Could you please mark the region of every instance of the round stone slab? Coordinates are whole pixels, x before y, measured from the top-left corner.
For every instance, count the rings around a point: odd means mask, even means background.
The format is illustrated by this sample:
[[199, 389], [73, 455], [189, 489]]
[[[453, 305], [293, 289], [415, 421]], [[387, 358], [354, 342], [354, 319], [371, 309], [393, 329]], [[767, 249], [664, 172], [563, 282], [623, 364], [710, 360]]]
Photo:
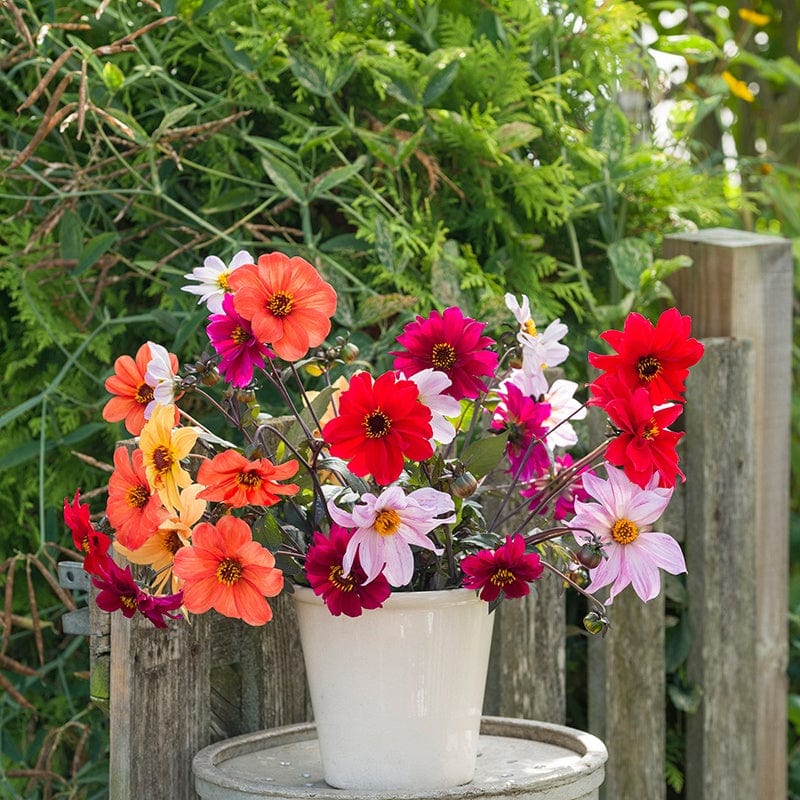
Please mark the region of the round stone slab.
[[363, 792], [330, 788], [325, 782], [313, 723], [288, 726], [232, 738], [204, 748], [195, 757], [193, 763], [196, 790], [202, 800], [253, 800], [259, 798], [334, 800], [501, 800], [596, 800], [603, 778], [607, 752], [602, 742], [592, 735], [570, 728], [535, 721], [487, 717], [482, 721], [475, 778], [469, 783], [453, 788], [428, 792]]

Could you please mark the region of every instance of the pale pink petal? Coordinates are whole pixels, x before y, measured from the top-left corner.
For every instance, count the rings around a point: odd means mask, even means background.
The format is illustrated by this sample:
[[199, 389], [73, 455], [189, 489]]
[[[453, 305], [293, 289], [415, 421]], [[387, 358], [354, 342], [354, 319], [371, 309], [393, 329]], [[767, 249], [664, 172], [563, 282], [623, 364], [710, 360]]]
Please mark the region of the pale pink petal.
[[683, 552], [678, 542], [668, 534], [661, 532], [648, 532], [643, 534], [632, 544], [636, 545], [641, 541], [640, 547], [646, 548], [649, 556], [656, 566], [672, 574], [683, 573], [687, 571]]

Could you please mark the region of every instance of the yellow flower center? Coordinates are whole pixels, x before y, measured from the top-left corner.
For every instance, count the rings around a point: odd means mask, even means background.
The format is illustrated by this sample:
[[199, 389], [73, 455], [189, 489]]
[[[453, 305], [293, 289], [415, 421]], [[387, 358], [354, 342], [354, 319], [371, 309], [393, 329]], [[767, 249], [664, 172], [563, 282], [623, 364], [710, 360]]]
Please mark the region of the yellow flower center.
[[388, 434], [391, 428], [391, 419], [382, 411], [378, 408], [366, 415], [362, 421], [365, 431], [365, 436], [369, 439], [375, 439], [380, 438]]
[[223, 272], [219, 274], [216, 280], [217, 286], [222, 290], [226, 292], [230, 292], [230, 289], [228, 277], [228, 273]]
[[146, 405], [151, 402], [154, 398], [153, 388], [146, 383], [142, 383], [138, 388], [134, 398], [136, 402], [142, 405]]
[[646, 382], [649, 382], [658, 376], [662, 371], [662, 364], [658, 359], [652, 356], [644, 356], [637, 361], [636, 368], [637, 373], [640, 379]]
[[280, 291], [272, 295], [267, 302], [266, 307], [273, 315], [279, 318], [285, 317], [292, 311], [294, 304], [294, 298], [288, 292]]
[[135, 610], [137, 608], [137, 604], [136, 597], [132, 595], [121, 595], [119, 599], [122, 605], [129, 609]]
[[243, 568], [238, 560], [230, 558], [226, 558], [219, 562], [216, 572], [216, 577], [220, 583], [230, 586], [237, 582], [241, 577], [243, 572]]
[[343, 577], [343, 569], [341, 565], [331, 565], [329, 571], [329, 582], [338, 590], [344, 592], [350, 592], [354, 590], [356, 584], [352, 576]]
[[440, 342], [433, 346], [431, 354], [431, 363], [437, 370], [446, 371], [450, 369], [454, 365], [456, 358], [456, 352], [454, 347], [447, 342]]
[[626, 545], [634, 541], [639, 536], [639, 529], [637, 525], [627, 518], [616, 520], [611, 529], [611, 535], [616, 543]]
[[230, 335], [233, 342], [238, 345], [241, 345], [245, 343], [250, 339], [250, 335], [240, 326], [236, 326], [232, 331]]
[[500, 568], [494, 572], [489, 581], [496, 586], [504, 586], [514, 582], [515, 578], [514, 573], [509, 570], [504, 568]]
[[173, 455], [170, 449], [164, 445], [160, 445], [154, 449], [152, 457], [153, 464], [158, 474], [162, 475], [170, 470], [175, 460]]
[[384, 509], [379, 512], [376, 518], [374, 525], [375, 529], [383, 537], [394, 535], [397, 531], [401, 523], [400, 515], [393, 509]]
[[253, 471], [251, 472], [240, 472], [235, 476], [236, 483], [247, 488], [259, 488], [262, 482], [262, 476], [257, 472]]
[[652, 418], [644, 429], [642, 433], [642, 437], [647, 440], [653, 440], [660, 434], [660, 430], [654, 418]]
[[128, 506], [132, 508], [142, 509], [147, 505], [150, 495], [146, 488], [141, 485], [137, 485], [128, 487], [125, 498]]
[[538, 334], [536, 326], [533, 320], [529, 318], [522, 326], [523, 331], [527, 334], [533, 337], [537, 336]]

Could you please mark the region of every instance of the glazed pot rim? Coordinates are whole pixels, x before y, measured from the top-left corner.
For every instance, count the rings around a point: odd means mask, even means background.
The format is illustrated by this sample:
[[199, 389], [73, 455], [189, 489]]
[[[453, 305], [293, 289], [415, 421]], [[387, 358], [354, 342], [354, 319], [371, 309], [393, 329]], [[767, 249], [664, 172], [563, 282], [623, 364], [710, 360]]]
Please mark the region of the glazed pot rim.
[[[488, 606], [489, 605], [479, 598], [475, 590], [461, 587], [456, 587], [448, 589], [425, 591], [394, 591], [384, 602], [382, 608], [426, 608], [432, 605], [439, 607], [451, 605], [456, 605], [480, 603]], [[292, 594], [298, 602], [316, 605], [324, 605], [322, 597], [315, 594], [314, 589], [302, 585], [294, 584]], [[382, 609], [374, 609], [378, 612]]]

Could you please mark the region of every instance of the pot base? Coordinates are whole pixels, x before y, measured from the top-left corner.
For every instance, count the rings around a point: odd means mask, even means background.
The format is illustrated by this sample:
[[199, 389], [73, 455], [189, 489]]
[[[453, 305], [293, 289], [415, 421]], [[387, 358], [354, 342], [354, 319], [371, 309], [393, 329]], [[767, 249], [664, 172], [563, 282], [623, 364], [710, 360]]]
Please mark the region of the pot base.
[[[196, 788], [201, 800], [256, 800], [260, 798], [280, 798], [292, 800], [457, 800], [464, 797], [464, 787], [414, 792], [345, 790], [330, 788], [324, 780], [314, 724], [308, 723], [239, 736], [207, 747], [195, 757], [193, 765]], [[471, 800], [500, 800], [530, 796], [542, 800], [596, 800], [603, 778], [607, 752], [601, 741], [594, 736], [566, 727], [525, 720], [486, 717], [482, 721], [475, 778], [467, 785]]]

